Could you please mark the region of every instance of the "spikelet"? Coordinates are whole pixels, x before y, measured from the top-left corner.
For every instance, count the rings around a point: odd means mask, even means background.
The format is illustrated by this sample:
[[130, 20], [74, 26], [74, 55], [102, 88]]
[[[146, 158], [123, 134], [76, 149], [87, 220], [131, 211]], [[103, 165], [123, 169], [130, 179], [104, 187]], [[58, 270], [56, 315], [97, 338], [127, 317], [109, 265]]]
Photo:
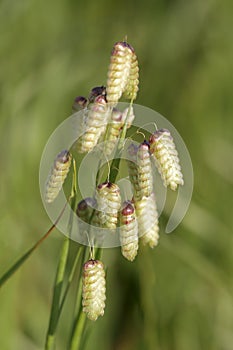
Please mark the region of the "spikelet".
[[92, 88], [92, 89], [89, 96], [89, 102], [92, 103], [93, 103], [97, 96], [102, 96], [106, 97], [106, 87], [104, 86], [99, 86]]
[[178, 153], [175, 146], [173, 139], [169, 130], [165, 129], [160, 129], [151, 135], [149, 140], [150, 144], [150, 149], [155, 158], [156, 165], [163, 181], [165, 187], [170, 186], [171, 190], [176, 190], [178, 185], [184, 185], [183, 177], [180, 166], [179, 161]]
[[72, 112], [75, 113], [79, 111], [84, 109], [87, 105], [88, 104], [88, 100], [84, 97], [83, 96], [79, 96], [75, 98], [72, 108]]
[[130, 71], [129, 76], [127, 83], [127, 84], [123, 93], [123, 95], [126, 99], [135, 100], [137, 96], [137, 93], [139, 89], [138, 84], [139, 86], [139, 70], [137, 57], [133, 48], [131, 47], [132, 50], [131, 63]]
[[106, 124], [108, 116], [108, 108], [105, 97], [100, 95], [95, 98], [94, 102], [89, 105], [83, 119], [82, 124], [82, 130], [83, 134], [79, 138], [77, 144], [77, 151], [80, 153], [90, 152], [96, 145], [101, 135], [106, 129]]
[[99, 212], [99, 218], [100, 226], [104, 228], [115, 229], [117, 225], [118, 219], [118, 212], [120, 208], [121, 204], [121, 200], [120, 191], [119, 187], [116, 184], [108, 182], [106, 182], [99, 185], [98, 186], [96, 192], [97, 208]]
[[101, 261], [95, 260], [89, 260], [83, 265], [82, 284], [83, 282], [82, 293], [82, 300], [83, 312], [86, 313], [88, 318], [93, 321], [96, 321], [99, 316], [103, 316], [104, 314], [106, 295], [106, 287], [105, 274], [104, 267]]
[[117, 143], [120, 133], [122, 126], [122, 113], [118, 110], [115, 108], [114, 107], [111, 114], [111, 118], [110, 120], [107, 128], [106, 139], [107, 140], [105, 144], [104, 152], [106, 156], [110, 155], [112, 152]]
[[53, 202], [61, 189], [66, 178], [70, 168], [72, 157], [68, 150], [64, 150], [59, 153], [54, 161], [54, 164], [52, 168], [46, 184], [45, 201], [49, 203]]
[[153, 190], [153, 178], [152, 165], [149, 151], [150, 147], [147, 141], [145, 141], [139, 145], [137, 154], [138, 176], [138, 181], [137, 181], [135, 194], [140, 199], [144, 196], [150, 196]]
[[147, 141], [145, 141], [138, 146], [131, 144], [128, 148], [128, 152], [130, 160], [127, 161], [130, 180], [133, 186], [134, 199], [141, 200], [145, 196], [150, 196], [153, 190], [153, 177], [151, 160], [150, 158], [149, 145]]
[[107, 88], [106, 86], [107, 94], [107, 101], [111, 106], [115, 106], [118, 102], [121, 97], [123, 92], [124, 92], [129, 80], [131, 66], [132, 54], [132, 50], [131, 46], [127, 43], [123, 41], [124, 42], [118, 42], [115, 44], [111, 53], [110, 64], [108, 71]]
[[91, 197], [87, 197], [79, 202], [77, 206], [76, 213], [77, 215], [82, 221], [87, 222], [88, 222], [92, 214], [93, 210], [96, 206], [96, 201], [95, 199]]
[[120, 221], [121, 226], [120, 229], [120, 234], [121, 250], [122, 254], [127, 260], [132, 261], [134, 260], [137, 254], [138, 248], [138, 227], [134, 206], [130, 201], [126, 201], [125, 203], [124, 201], [122, 212], [121, 210]]
[[135, 207], [138, 224], [138, 228], [139, 236], [141, 240], [144, 245], [148, 244], [152, 249], [158, 244], [159, 236], [158, 215], [155, 197], [154, 192], [148, 197], [143, 197], [140, 201], [134, 200]]

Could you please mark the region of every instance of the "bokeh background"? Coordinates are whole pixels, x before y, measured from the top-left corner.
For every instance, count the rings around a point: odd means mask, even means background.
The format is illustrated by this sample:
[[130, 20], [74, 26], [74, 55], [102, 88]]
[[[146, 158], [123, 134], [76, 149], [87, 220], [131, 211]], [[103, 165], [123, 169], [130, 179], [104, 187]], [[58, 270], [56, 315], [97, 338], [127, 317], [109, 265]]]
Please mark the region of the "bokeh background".
[[[192, 203], [181, 225], [170, 236], [163, 233], [169, 213], [165, 212], [161, 219], [161, 239], [159, 247], [153, 250], [145, 249], [141, 251], [135, 263], [131, 264], [122, 258], [119, 249], [105, 250], [103, 259], [108, 268], [108, 283], [107, 306], [105, 316], [90, 326], [85, 349], [122, 350], [231, 350], [233, 346], [233, 225], [232, 204], [233, 166], [232, 162], [233, 60], [233, 38], [232, 23], [233, 3], [229, 1], [206, 0], [108, 1], [104, 0], [94, 1], [45, 1], [27, 0], [17, 1], [1, 0], [0, 5], [0, 199], [1, 206], [0, 223], [0, 274], [4, 271], [49, 228], [51, 224], [43, 207], [39, 192], [38, 173], [41, 154], [48, 138], [55, 128], [70, 114], [72, 102], [76, 95], [86, 95], [93, 86], [105, 84], [110, 52], [114, 43], [128, 36], [128, 40], [136, 49], [140, 66], [140, 92], [137, 103], [153, 108], [171, 121], [183, 138], [190, 152], [193, 164], [195, 180]], [[0, 290], [0, 350], [38, 350], [43, 348], [49, 316], [53, 279], [63, 237], [57, 230], [40, 248], [14, 277]], [[73, 289], [58, 328], [57, 350], [65, 350], [72, 316]]]

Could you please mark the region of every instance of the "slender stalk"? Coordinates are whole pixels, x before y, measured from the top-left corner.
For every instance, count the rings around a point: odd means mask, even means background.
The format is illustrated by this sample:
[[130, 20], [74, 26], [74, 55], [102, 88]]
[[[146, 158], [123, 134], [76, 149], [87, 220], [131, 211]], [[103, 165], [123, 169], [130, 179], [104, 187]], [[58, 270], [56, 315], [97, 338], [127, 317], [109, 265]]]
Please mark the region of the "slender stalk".
[[132, 109], [133, 100], [131, 100], [126, 118], [125, 123], [121, 132], [120, 137], [118, 142], [118, 146], [113, 160], [111, 164], [110, 171], [109, 181], [113, 183], [114, 183], [117, 177], [119, 170], [120, 163], [121, 159], [121, 154], [123, 150], [124, 146], [124, 141], [126, 136], [127, 128], [127, 120], [130, 113], [131, 107]]
[[[75, 162], [73, 159], [73, 176], [71, 194], [71, 209], [69, 221], [68, 226], [68, 236], [65, 238], [61, 252], [56, 274], [53, 291], [53, 296], [48, 329], [46, 337], [45, 350], [52, 350], [55, 345], [55, 341], [56, 331], [58, 323], [61, 313], [64, 302], [68, 292], [67, 287], [62, 299], [62, 289], [64, 281], [66, 268], [68, 257], [70, 245], [70, 236], [72, 228], [73, 222], [73, 213], [75, 209], [76, 201], [76, 169]], [[70, 278], [73, 277], [74, 272], [75, 271], [71, 270]], [[69, 279], [68, 284], [69, 286]]]
[[77, 322], [74, 334], [72, 338], [71, 344], [69, 350], [77, 350], [81, 349], [81, 347], [82, 337], [86, 321], [86, 315], [82, 312], [81, 312], [78, 319], [78, 322]]
[[67, 261], [68, 254], [70, 241], [68, 237], [66, 237], [64, 241], [60, 256], [59, 262], [55, 279], [53, 294], [52, 306], [51, 309], [49, 325], [47, 334], [46, 339], [45, 350], [49, 350], [53, 349], [55, 341], [55, 335], [58, 322], [60, 314], [60, 301], [62, 289], [62, 286], [64, 281], [65, 269]]
[[60, 313], [61, 313], [65, 300], [69, 290], [69, 288], [72, 282], [74, 275], [75, 272], [79, 261], [81, 257], [81, 254], [83, 250], [83, 246], [79, 246], [78, 249], [76, 256], [74, 260], [74, 262], [69, 276], [68, 279], [67, 285], [63, 295], [62, 300], [60, 304], [59, 314]]

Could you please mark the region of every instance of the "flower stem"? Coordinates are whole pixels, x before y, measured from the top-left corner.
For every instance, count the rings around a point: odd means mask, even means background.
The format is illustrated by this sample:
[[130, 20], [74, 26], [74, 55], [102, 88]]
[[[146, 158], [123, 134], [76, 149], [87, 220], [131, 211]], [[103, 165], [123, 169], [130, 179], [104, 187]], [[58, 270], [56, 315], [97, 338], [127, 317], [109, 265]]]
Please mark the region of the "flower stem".
[[65, 299], [66, 298], [70, 282], [69, 280], [72, 279], [74, 272], [74, 267], [71, 271], [66, 289], [62, 299], [62, 289], [64, 281], [67, 262], [69, 253], [70, 243], [70, 236], [72, 228], [73, 222], [73, 212], [75, 211], [76, 199], [76, 167], [74, 159], [73, 162], [73, 174], [71, 194], [71, 209], [69, 221], [68, 226], [68, 235], [64, 240], [57, 269], [54, 285], [53, 292], [53, 296], [49, 324], [46, 337], [45, 350], [51, 350], [54, 348], [56, 332], [57, 327], [60, 316]]

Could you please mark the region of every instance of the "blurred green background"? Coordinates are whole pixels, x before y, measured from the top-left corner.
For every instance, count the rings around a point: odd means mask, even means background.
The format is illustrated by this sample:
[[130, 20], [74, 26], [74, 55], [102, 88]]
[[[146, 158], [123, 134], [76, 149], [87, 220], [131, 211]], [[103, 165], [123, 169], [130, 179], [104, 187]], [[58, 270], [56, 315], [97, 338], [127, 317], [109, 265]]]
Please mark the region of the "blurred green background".
[[[233, 225], [232, 204], [233, 166], [232, 162], [233, 58], [233, 35], [232, 24], [233, 2], [208, 0], [106, 1], [47, 1], [25, 0], [19, 1], [1, 0], [0, 5], [0, 162], [0, 201], [1, 205], [0, 226], [0, 272], [2, 273], [49, 228], [51, 224], [43, 207], [39, 192], [38, 173], [41, 154], [48, 138], [55, 128], [70, 114], [72, 102], [76, 95], [86, 95], [93, 86], [105, 84], [110, 52], [113, 44], [128, 35], [128, 40], [136, 50], [140, 66], [140, 90], [137, 103], [153, 108], [171, 121], [185, 141], [193, 162], [195, 181], [192, 203], [181, 225], [170, 236], [163, 233], [168, 214], [164, 214], [161, 221], [161, 239], [159, 247], [153, 250], [145, 249], [141, 251], [135, 263], [130, 264], [121, 257], [119, 248], [105, 250], [103, 259], [108, 268], [106, 316], [89, 325], [86, 349], [121, 350], [231, 350], [233, 346]], [[57, 230], [40, 248], [15, 276], [2, 288], [0, 296], [0, 350], [37, 350], [43, 347], [49, 316], [53, 279], [63, 237]], [[73, 289], [59, 326], [57, 345], [58, 350], [65, 350], [72, 314]]]

